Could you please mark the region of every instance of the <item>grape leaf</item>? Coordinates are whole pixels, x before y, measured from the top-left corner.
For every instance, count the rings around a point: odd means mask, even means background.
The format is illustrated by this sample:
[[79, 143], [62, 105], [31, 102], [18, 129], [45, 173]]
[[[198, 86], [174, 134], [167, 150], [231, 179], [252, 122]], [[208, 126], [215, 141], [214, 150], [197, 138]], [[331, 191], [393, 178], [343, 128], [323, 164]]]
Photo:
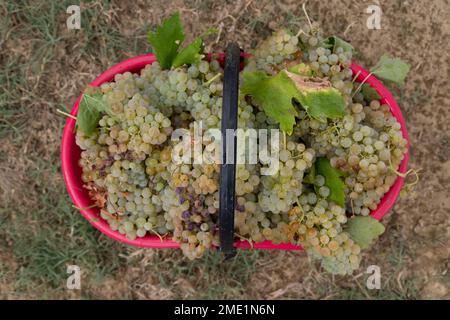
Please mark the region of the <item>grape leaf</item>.
[[306, 77], [286, 71], [284, 71], [294, 83], [300, 93], [296, 98], [311, 117], [323, 122], [325, 122], [327, 118], [334, 119], [343, 117], [345, 114], [345, 101], [341, 94], [337, 89], [333, 88], [331, 84], [327, 79], [319, 78]]
[[361, 91], [365, 99], [369, 102], [375, 100], [380, 100], [381, 98], [377, 91], [372, 87], [368, 84], [366, 83], [362, 85], [362, 87]]
[[332, 167], [328, 159], [324, 157], [319, 157], [321, 158], [317, 158], [314, 164], [315, 168], [315, 175], [322, 175], [325, 179], [325, 184], [330, 190], [330, 195], [327, 197], [331, 200], [342, 207], [344, 207], [345, 203], [345, 195], [344, 191], [345, 185], [341, 178], [345, 174], [337, 168]]
[[396, 58], [392, 58], [387, 55], [383, 55], [375, 66], [370, 69], [371, 73], [384, 80], [392, 82], [398, 85], [404, 85], [405, 79], [410, 69], [410, 65], [406, 63], [400, 59]]
[[258, 71], [253, 72], [243, 72], [243, 84], [240, 91], [245, 95], [250, 95], [255, 102], [264, 110], [267, 115], [280, 123], [280, 128], [289, 134], [293, 133], [293, 127], [295, 123], [295, 117], [298, 113], [292, 103], [292, 99], [300, 97], [297, 89], [284, 71], [280, 72], [276, 75], [271, 77], [267, 76], [264, 72]]
[[155, 32], [148, 32], [148, 41], [152, 46], [155, 52], [158, 61], [163, 69], [168, 69], [171, 67], [174, 60], [177, 55], [178, 50], [185, 37], [182, 26], [180, 20], [179, 13], [176, 13], [163, 22], [163, 24], [157, 28]]
[[[203, 57], [203, 42], [200, 36], [195, 39], [195, 40], [180, 51], [179, 52], [180, 47], [184, 40], [185, 36], [178, 12], [173, 15], [163, 22], [162, 26], [159, 26], [155, 32], [149, 32], [148, 39], [154, 50], [158, 61], [163, 69], [169, 69], [172, 67], [178, 67], [184, 64], [191, 64], [200, 61]], [[207, 30], [206, 35], [215, 30], [211, 29]]]
[[333, 49], [332, 50], [334, 53], [338, 47], [339, 47], [343, 48], [345, 52], [348, 51], [353, 51], [353, 46], [349, 43], [342, 39], [336, 36], [332, 36], [327, 38], [322, 42], [322, 46], [329, 49]]
[[270, 77], [266, 73], [260, 71], [243, 73], [243, 84], [240, 91], [245, 95], [250, 95], [258, 105], [262, 107], [266, 114], [280, 123], [280, 128], [289, 134], [292, 133], [295, 122], [295, 117], [298, 113], [293, 104], [293, 99], [299, 102], [310, 116], [323, 122], [328, 118], [335, 119], [345, 116], [345, 102], [341, 94], [337, 89], [333, 88], [328, 80], [319, 78], [306, 77], [284, 70], [275, 75]]
[[373, 241], [377, 239], [380, 235], [384, 233], [385, 229], [384, 225], [377, 220], [369, 216], [355, 216], [349, 220], [346, 226], [346, 230], [350, 235], [352, 240], [359, 245], [361, 249], [365, 249], [369, 247]]
[[191, 43], [186, 47], [179, 52], [173, 61], [172, 66], [176, 68], [184, 64], [190, 64], [198, 62], [202, 60], [203, 56], [200, 52], [202, 52], [202, 49], [203, 43], [202, 39], [198, 37]]
[[106, 113], [110, 115], [112, 115], [112, 111], [110, 106], [107, 101], [103, 99], [104, 96], [100, 91], [98, 87], [89, 87], [86, 91], [83, 96], [82, 102], [86, 103], [87, 104], [101, 113]]
[[85, 93], [82, 98], [81, 102], [80, 102], [77, 114], [76, 127], [82, 131], [88, 136], [92, 134], [95, 130], [101, 117], [101, 112], [109, 112], [110, 109], [107, 103], [102, 98], [103, 95], [100, 93], [95, 93], [91, 94]]
[[334, 52], [337, 48], [342, 47], [345, 52], [349, 51], [353, 51], [353, 49], [354, 49], [352, 45], [344, 40], [336, 36], [334, 36], [334, 45], [333, 50]]

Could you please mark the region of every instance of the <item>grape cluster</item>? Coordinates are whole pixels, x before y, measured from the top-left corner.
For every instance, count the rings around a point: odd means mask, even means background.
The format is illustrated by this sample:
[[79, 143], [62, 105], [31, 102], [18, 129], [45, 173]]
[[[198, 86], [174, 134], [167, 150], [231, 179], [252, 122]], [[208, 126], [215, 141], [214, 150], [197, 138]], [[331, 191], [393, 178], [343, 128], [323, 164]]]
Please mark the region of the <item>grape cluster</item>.
[[194, 165], [193, 169], [183, 165], [180, 171], [182, 172], [175, 173], [169, 187], [165, 191], [164, 199], [166, 200], [166, 204], [164, 208], [168, 213], [165, 218], [174, 222], [175, 229], [173, 235], [173, 239], [180, 243], [180, 246], [186, 256], [192, 259], [200, 257], [206, 249], [218, 244], [217, 212], [219, 207], [218, 180], [219, 169], [218, 165], [204, 165], [206, 166]]
[[330, 272], [338, 274], [346, 274], [350, 273], [359, 266], [360, 258], [360, 248], [349, 236], [344, 230], [344, 226], [347, 221], [345, 209], [332, 202], [326, 200], [326, 195], [330, 192], [324, 184], [323, 176], [317, 175], [314, 184], [319, 190], [318, 194], [311, 190], [300, 197], [299, 202], [299, 206], [292, 209], [291, 215], [291, 236], [300, 244], [314, 257], [321, 259], [323, 267]]
[[[344, 229], [348, 217], [354, 215], [369, 215], [378, 205], [397, 177], [396, 170], [406, 152], [406, 141], [403, 137], [400, 125], [390, 112], [389, 106], [376, 101], [367, 101], [352, 80], [351, 62], [352, 52], [347, 48], [327, 44], [316, 24], [306, 26], [296, 35], [284, 30], [277, 31], [258, 46], [245, 66], [245, 71], [262, 71], [272, 75], [295, 64], [304, 63], [316, 77], [327, 78], [335, 89], [341, 92], [346, 103], [346, 115], [338, 119], [321, 122], [312, 118], [300, 106], [292, 135], [281, 135], [277, 144], [267, 146], [269, 151], [252, 155], [257, 159], [256, 163], [237, 164], [236, 177], [235, 229], [237, 237], [253, 242], [268, 240], [277, 243], [288, 242], [303, 246], [311, 256], [320, 260], [324, 269], [335, 274], [349, 274], [359, 267], [361, 249]], [[208, 129], [220, 129], [222, 111], [223, 71], [215, 59], [167, 70], [162, 69], [158, 62], [148, 65], [138, 74], [126, 73], [116, 75], [114, 80], [101, 86], [104, 101], [112, 108], [99, 119], [97, 131], [88, 136], [78, 128], [75, 141], [82, 150], [79, 163], [82, 169], [82, 180], [89, 189], [94, 185], [100, 199], [101, 217], [108, 221], [111, 228], [131, 239], [153, 235], [169, 237], [178, 242], [185, 255], [191, 259], [201, 257], [206, 250], [218, 244], [219, 175], [220, 167], [215, 160], [214, 151], [221, 147], [208, 134]], [[249, 155], [249, 145], [258, 140], [245, 129], [278, 129], [278, 123], [266, 115], [262, 108], [241, 95], [239, 99], [238, 126], [242, 131], [237, 148], [238, 157]], [[311, 173], [317, 157], [326, 157], [332, 166], [345, 173], [345, 207], [330, 201], [330, 190], [323, 176], [317, 174], [311, 182], [304, 178]], [[174, 162], [174, 152], [181, 141], [170, 138], [175, 129], [184, 129], [194, 137], [196, 129], [204, 139], [183, 140], [183, 144], [203, 151], [203, 158], [184, 163]], [[271, 176], [260, 173], [273, 161], [278, 162], [278, 169]], [[195, 126], [201, 122], [200, 130]]]
[[218, 165], [172, 164], [172, 150], [176, 143], [170, 140], [170, 136], [174, 129], [185, 128], [192, 131], [192, 120], [202, 121], [204, 131], [210, 127], [217, 127], [220, 122], [221, 113], [222, 71], [218, 62], [214, 60], [210, 62], [203, 61], [198, 64], [172, 70], [162, 70], [157, 62], [144, 68], [140, 75], [127, 72], [116, 75], [114, 81], [101, 85], [102, 97], [112, 109], [100, 119], [97, 132], [88, 137], [81, 130], [77, 130], [76, 141], [82, 150], [80, 164], [83, 170], [82, 179], [87, 184], [92, 182], [107, 193], [106, 202], [101, 211], [101, 217], [107, 220], [112, 229], [124, 234], [131, 240], [150, 234], [165, 235], [171, 232], [175, 240], [179, 241], [187, 255], [193, 258], [201, 255], [203, 251], [217, 241], [216, 213], [218, 208]]
[[316, 120], [310, 119], [303, 112], [300, 116], [302, 120], [296, 132], [305, 138], [311, 145], [313, 149], [317, 150], [319, 155], [328, 157], [332, 165], [347, 173], [345, 180], [348, 211], [354, 214], [368, 215], [370, 211], [375, 209], [384, 195], [390, 188], [397, 177], [396, 170], [402, 159], [406, 150], [407, 142], [402, 136], [401, 127], [397, 120], [391, 115], [389, 105], [381, 105], [379, 101], [372, 101], [364, 105], [360, 103], [351, 103], [348, 110], [348, 114], [341, 119], [326, 124], [320, 123]]
[[[282, 50], [281, 39], [290, 40], [289, 32], [279, 31], [267, 39], [256, 49], [245, 70], [260, 70], [270, 74], [296, 63], [304, 62], [312, 71], [314, 76], [329, 79], [333, 87], [340, 91], [347, 105], [346, 114], [343, 118], [321, 122], [308, 116], [305, 110], [298, 110], [298, 120], [293, 133], [279, 155], [280, 164], [279, 173], [273, 176], [261, 176], [258, 192], [238, 199], [238, 203], [244, 211], [236, 213], [236, 224], [239, 234], [254, 241], [269, 240], [276, 242], [292, 242], [303, 246], [312, 256], [320, 259], [324, 268], [328, 271], [339, 274], [349, 274], [358, 267], [360, 260], [360, 248], [345, 231], [346, 212], [350, 215], [367, 215], [376, 208], [384, 195], [390, 188], [397, 177], [395, 171], [403, 158], [406, 148], [406, 141], [401, 134], [401, 126], [392, 115], [387, 105], [381, 105], [379, 101], [366, 101], [361, 93], [355, 92], [357, 85], [353, 83], [353, 77], [351, 69], [352, 52], [346, 48], [337, 46], [330, 49], [316, 24], [311, 27], [307, 26], [299, 33], [297, 49], [283, 55]], [[330, 190], [324, 183], [324, 177], [319, 175], [315, 177], [314, 186], [304, 182], [304, 176], [310, 172], [311, 162], [301, 160], [313, 161], [316, 156], [327, 157], [332, 165], [346, 174], [344, 179], [346, 204], [344, 208], [326, 199], [330, 194]], [[272, 128], [277, 126], [262, 112], [256, 112], [256, 125], [261, 128]], [[291, 154], [293, 150], [304, 151], [306, 145], [311, 152], [300, 160], [294, 160], [296, 154]], [[277, 56], [277, 62], [273, 61], [273, 56]]]

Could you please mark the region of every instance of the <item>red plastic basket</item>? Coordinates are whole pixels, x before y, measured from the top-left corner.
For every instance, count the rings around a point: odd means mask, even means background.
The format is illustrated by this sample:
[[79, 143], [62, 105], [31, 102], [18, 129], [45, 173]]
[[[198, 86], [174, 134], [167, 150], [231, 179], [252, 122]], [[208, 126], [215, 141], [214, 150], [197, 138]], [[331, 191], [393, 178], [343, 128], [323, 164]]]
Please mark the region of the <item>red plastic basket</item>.
[[[62, 170], [66, 186], [69, 194], [76, 207], [90, 209], [80, 209], [81, 214], [96, 228], [109, 237], [123, 243], [141, 247], [154, 248], [178, 248], [179, 244], [169, 239], [161, 241], [159, 237], [150, 235], [132, 240], [116, 231], [111, 230], [107, 222], [100, 217], [98, 208], [90, 208], [93, 203], [83, 185], [81, 178], [81, 169], [78, 164], [81, 151], [75, 142], [75, 120], [68, 118], [64, 127], [61, 144], [61, 158]], [[372, 75], [368, 77], [369, 72], [358, 65], [353, 63], [351, 68], [354, 74], [360, 73], [356, 80], [360, 82], [367, 77], [366, 82], [377, 91], [381, 98], [381, 103], [389, 105], [393, 115], [399, 121], [404, 138], [408, 141], [408, 149], [399, 167], [399, 172], [406, 173], [409, 156], [409, 139], [404, 118], [398, 105], [390, 92]], [[147, 65], [152, 63], [156, 60], [154, 54], [144, 54], [123, 61], [111, 67], [89, 84], [93, 86], [98, 86], [106, 82], [113, 80], [115, 75], [127, 72], [137, 73]], [[371, 212], [371, 216], [378, 220], [384, 217], [395, 203], [405, 179], [399, 176], [393, 185], [383, 198], [377, 208]], [[256, 249], [302, 250], [301, 247], [286, 243], [280, 244], [274, 244], [268, 241], [250, 244], [249, 242], [239, 240], [235, 242], [235, 248], [247, 249], [251, 248]], [[70, 113], [76, 117], [82, 94], [79, 95]], [[223, 55], [219, 55], [219, 59], [223, 59]]]

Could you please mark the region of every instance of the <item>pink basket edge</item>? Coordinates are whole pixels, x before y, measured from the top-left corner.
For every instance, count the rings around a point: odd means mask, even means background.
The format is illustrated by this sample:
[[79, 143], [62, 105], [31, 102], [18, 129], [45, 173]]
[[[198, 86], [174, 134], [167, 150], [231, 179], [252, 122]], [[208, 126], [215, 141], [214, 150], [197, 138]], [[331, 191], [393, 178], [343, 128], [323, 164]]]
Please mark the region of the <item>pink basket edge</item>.
[[[70, 158], [72, 153], [69, 147], [76, 146], [73, 132], [75, 125], [75, 120], [68, 118], [64, 127], [62, 138], [61, 151], [61, 165], [66, 187], [71, 198], [75, 205], [79, 208], [84, 208], [89, 207], [90, 203], [86, 201], [81, 195], [83, 189], [75, 185], [75, 176], [74, 171], [69, 169], [65, 164], [70, 164]], [[110, 229], [106, 221], [99, 217], [98, 210], [92, 208], [90, 209], [80, 209], [81, 214], [96, 228], [101, 232], [111, 238], [123, 243], [140, 247], [155, 248], [179, 248], [179, 244], [172, 240], [168, 239], [161, 241], [159, 237], [155, 236], [148, 236], [131, 240], [118, 232]], [[375, 76], [371, 75], [366, 79], [366, 83], [373, 87], [378, 93], [382, 97], [381, 102], [389, 105], [393, 114], [401, 125], [402, 134], [408, 143], [407, 150], [398, 170], [403, 173], [406, 173], [409, 156], [409, 138], [404, 118], [396, 101], [392, 95]], [[146, 65], [155, 62], [155, 56], [150, 53], [130, 58], [112, 66], [96, 78], [89, 84], [92, 86], [98, 86], [105, 82], [111, 81], [115, 75], [128, 71], [141, 69]], [[372, 211], [370, 215], [380, 221], [389, 211], [393, 207], [402, 187], [405, 179], [399, 176], [391, 188], [385, 195], [376, 209]], [[302, 250], [302, 247], [287, 243], [275, 244], [269, 241], [264, 241], [256, 243], [250, 243], [244, 240], [238, 240], [234, 242], [236, 248], [247, 249]], [[352, 63], [352, 70], [354, 74], [360, 72], [357, 80], [361, 81], [369, 75], [369, 72], [356, 63]], [[83, 94], [82, 92], [78, 97], [73, 106], [71, 112], [72, 115], [76, 115], [79, 103]]]

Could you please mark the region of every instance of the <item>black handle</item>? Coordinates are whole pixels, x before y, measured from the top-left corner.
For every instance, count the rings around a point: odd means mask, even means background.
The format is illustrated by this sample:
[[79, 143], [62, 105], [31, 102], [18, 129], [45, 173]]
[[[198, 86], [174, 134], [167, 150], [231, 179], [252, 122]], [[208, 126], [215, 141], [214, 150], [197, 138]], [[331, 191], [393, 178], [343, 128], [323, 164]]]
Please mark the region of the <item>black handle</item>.
[[222, 163], [220, 171], [220, 183], [219, 224], [220, 250], [225, 253], [226, 258], [232, 258], [236, 253], [234, 246], [234, 222], [235, 200], [236, 149], [236, 140], [237, 118], [238, 105], [239, 83], [240, 59], [240, 49], [238, 45], [234, 43], [230, 43], [226, 48], [224, 72], [222, 118], [221, 122], [222, 142]]

